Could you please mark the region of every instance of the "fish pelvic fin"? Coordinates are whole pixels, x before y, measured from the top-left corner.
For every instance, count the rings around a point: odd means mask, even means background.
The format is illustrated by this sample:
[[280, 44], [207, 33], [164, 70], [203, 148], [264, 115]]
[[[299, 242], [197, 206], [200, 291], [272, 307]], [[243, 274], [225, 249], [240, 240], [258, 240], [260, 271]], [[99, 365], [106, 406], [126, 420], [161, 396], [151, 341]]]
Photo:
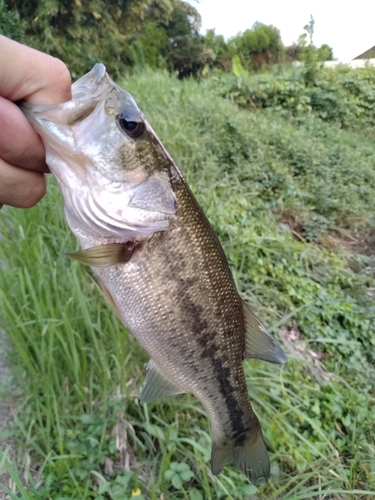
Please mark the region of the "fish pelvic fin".
[[71, 253], [65, 253], [64, 255], [69, 258], [93, 267], [101, 268], [119, 264], [129, 262], [136, 248], [136, 244], [132, 242], [126, 243], [112, 243], [101, 245], [84, 250]]
[[243, 307], [246, 331], [245, 334], [245, 358], [249, 358], [258, 359], [273, 363], [282, 364], [286, 363], [287, 359], [282, 349], [276, 340], [266, 329], [247, 304], [243, 302]]
[[268, 452], [266, 446], [260, 427], [257, 427], [249, 432], [248, 436], [242, 444], [238, 444], [236, 439], [226, 441], [219, 444], [214, 442], [212, 447], [211, 464], [211, 470], [214, 475], [218, 475], [226, 464], [233, 463], [237, 464], [242, 471], [253, 484], [263, 484], [267, 483], [270, 475], [270, 464]]
[[151, 358], [147, 366], [147, 372], [143, 386], [141, 391], [140, 400], [141, 403], [149, 403], [161, 397], [180, 394], [185, 392], [183, 389], [171, 381], [162, 373], [154, 361]]

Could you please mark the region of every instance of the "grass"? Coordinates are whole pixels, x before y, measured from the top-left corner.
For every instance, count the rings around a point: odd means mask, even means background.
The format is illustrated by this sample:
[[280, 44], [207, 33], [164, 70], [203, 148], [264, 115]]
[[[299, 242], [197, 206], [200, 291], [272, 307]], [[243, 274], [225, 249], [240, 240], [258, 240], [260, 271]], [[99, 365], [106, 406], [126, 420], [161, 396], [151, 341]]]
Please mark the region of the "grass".
[[[189, 395], [173, 397], [143, 406], [137, 401], [147, 357], [106, 304], [102, 292], [87, 268], [64, 258], [61, 253], [78, 248], [63, 219], [61, 198], [52, 180], [45, 200], [32, 210], [1, 209], [2, 238], [0, 242], [0, 323], [11, 338], [17, 379], [20, 384], [20, 410], [12, 428], [26, 462], [1, 454], [0, 463], [11, 474], [16, 492], [9, 497], [39, 500], [73, 498], [123, 499], [131, 497], [176, 500], [265, 498], [294, 500], [307, 498], [332, 499], [369, 498], [375, 496], [375, 444], [373, 430], [374, 384], [374, 263], [368, 251], [372, 240], [373, 162], [375, 150], [370, 139], [359, 130], [346, 131], [311, 114], [303, 118], [268, 110], [256, 112], [238, 108], [231, 97], [223, 98], [223, 83], [217, 79], [181, 82], [166, 74], [142, 70], [125, 82], [185, 175], [219, 235], [229, 257], [240, 292], [286, 346], [290, 361], [282, 368], [258, 362], [245, 362], [250, 396], [260, 420], [271, 451], [272, 479], [268, 485], [255, 488], [235, 469], [228, 466], [218, 478], [211, 475], [209, 464], [211, 446], [208, 421], [199, 402]], [[344, 251], [353, 240], [355, 252]]]

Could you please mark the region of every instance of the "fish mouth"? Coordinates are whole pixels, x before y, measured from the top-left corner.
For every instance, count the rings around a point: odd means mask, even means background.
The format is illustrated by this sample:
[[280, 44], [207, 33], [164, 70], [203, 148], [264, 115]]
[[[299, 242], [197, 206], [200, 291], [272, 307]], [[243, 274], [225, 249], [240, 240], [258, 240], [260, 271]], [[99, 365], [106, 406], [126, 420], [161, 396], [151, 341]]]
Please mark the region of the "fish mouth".
[[[29, 121], [43, 137], [43, 131], [46, 135], [49, 129], [52, 134], [56, 131], [59, 126], [72, 126], [80, 122], [92, 113], [100, 102], [105, 102], [105, 112], [108, 114], [117, 115], [125, 109], [126, 113], [127, 119], [133, 121], [138, 121], [142, 119], [141, 114], [132, 96], [124, 90], [119, 87], [108, 75], [105, 65], [97, 62], [91, 70], [76, 81], [72, 86], [72, 100], [63, 103], [46, 105], [33, 103], [26, 101], [19, 103], [19, 106]], [[66, 134], [61, 131], [63, 136]]]
[[37, 116], [42, 116], [44, 113], [46, 118], [50, 111], [56, 110], [55, 119], [60, 111], [72, 116], [69, 121], [74, 120], [74, 115], [82, 107], [87, 106], [87, 102], [96, 103], [100, 100], [105, 90], [115, 85], [107, 74], [105, 65], [101, 63], [96, 63], [92, 70], [77, 80], [72, 86], [72, 99], [62, 104], [49, 104], [51, 105], [35, 104], [27, 101], [23, 101], [18, 105], [30, 121], [35, 120]]
[[20, 108], [28, 120], [42, 137], [46, 136], [50, 136], [53, 141], [58, 138], [62, 142], [66, 143], [69, 138], [69, 146], [74, 147], [73, 136], [71, 132], [64, 130], [64, 127], [73, 125], [79, 122], [89, 115], [95, 108], [98, 103], [106, 96], [111, 89], [116, 86], [107, 74], [105, 65], [101, 63], [96, 63], [92, 70], [77, 80], [72, 86], [72, 100], [63, 103], [46, 105], [33, 103], [26, 101], [19, 103]]
[[88, 96], [91, 98], [95, 97], [95, 95], [101, 87], [105, 80], [107, 80], [109, 84], [110, 79], [106, 71], [105, 65], [101, 63], [98, 63], [94, 65], [93, 69], [76, 81], [72, 86], [72, 100], [78, 100], [83, 99]]

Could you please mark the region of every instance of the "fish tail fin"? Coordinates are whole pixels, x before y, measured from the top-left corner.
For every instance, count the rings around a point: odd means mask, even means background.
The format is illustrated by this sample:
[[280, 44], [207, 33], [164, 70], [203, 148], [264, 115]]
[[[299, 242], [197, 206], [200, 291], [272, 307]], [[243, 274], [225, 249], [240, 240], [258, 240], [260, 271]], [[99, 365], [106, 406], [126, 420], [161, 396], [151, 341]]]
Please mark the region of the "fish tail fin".
[[257, 427], [249, 432], [245, 440], [240, 444], [238, 444], [238, 439], [227, 440], [221, 443], [213, 443], [211, 459], [211, 467], [212, 473], [216, 475], [220, 473], [224, 466], [229, 463], [236, 463], [253, 484], [263, 484], [268, 481], [270, 474], [270, 463], [267, 448], [261, 430]]

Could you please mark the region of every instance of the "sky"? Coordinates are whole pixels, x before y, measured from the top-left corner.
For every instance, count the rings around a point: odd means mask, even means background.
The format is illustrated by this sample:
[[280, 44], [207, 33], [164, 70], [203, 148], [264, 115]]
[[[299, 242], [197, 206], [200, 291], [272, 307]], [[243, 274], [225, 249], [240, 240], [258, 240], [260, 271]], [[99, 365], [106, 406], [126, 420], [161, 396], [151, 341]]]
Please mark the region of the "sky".
[[201, 0], [197, 2], [193, 0], [186, 0], [198, 10], [202, 18], [202, 31], [203, 35], [207, 29], [215, 28], [216, 33], [229, 38], [252, 27], [255, 22], [259, 21], [267, 25], [272, 24], [280, 30], [281, 36], [285, 45], [289, 45], [293, 42], [298, 40], [299, 35], [304, 32], [303, 27], [309, 22], [311, 14], [315, 21], [314, 44], [318, 46], [325, 43], [333, 48], [334, 58], [344, 62], [350, 60], [375, 45], [375, 2], [371, 0], [342, 1], [334, 0], [261, 0], [256, 1], [248, 0]]

